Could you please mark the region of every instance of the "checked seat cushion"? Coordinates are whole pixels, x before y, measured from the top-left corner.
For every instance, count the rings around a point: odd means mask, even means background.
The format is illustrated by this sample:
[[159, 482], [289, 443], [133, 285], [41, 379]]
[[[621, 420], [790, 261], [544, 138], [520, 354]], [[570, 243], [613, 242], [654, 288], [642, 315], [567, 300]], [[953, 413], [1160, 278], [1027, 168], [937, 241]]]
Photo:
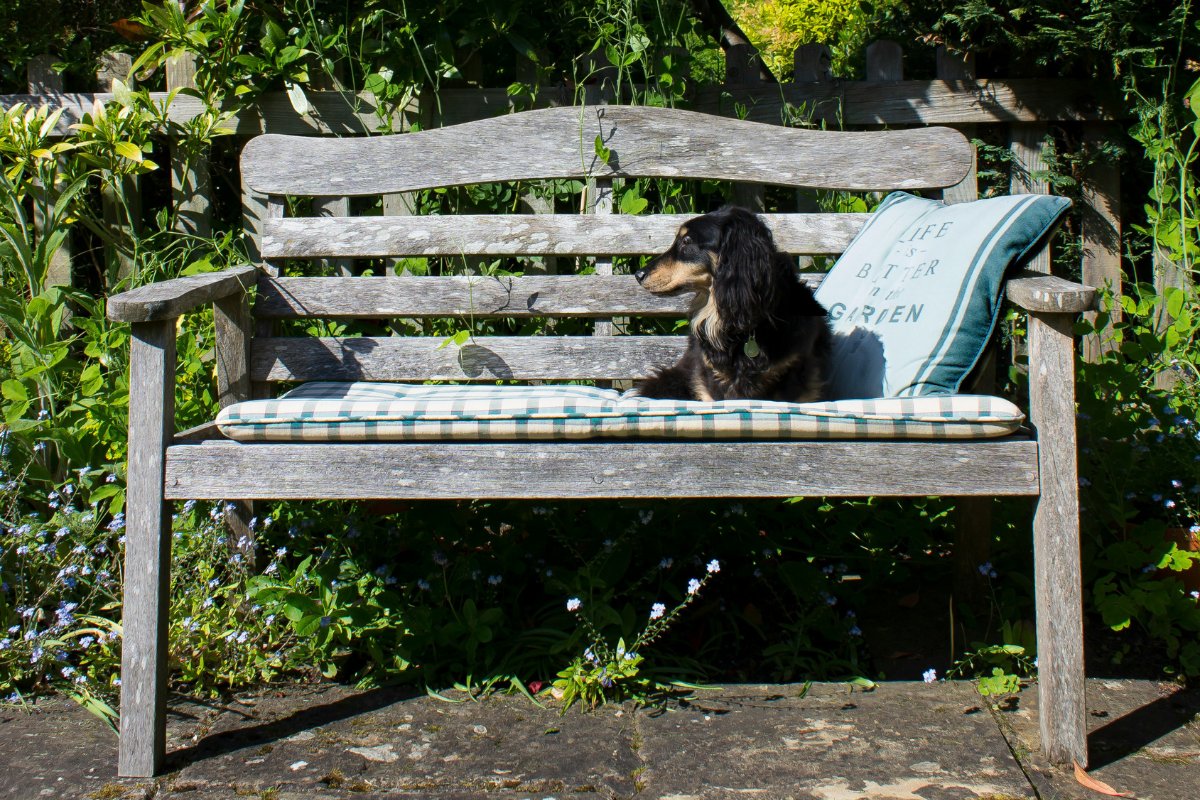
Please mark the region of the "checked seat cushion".
[[277, 399], [242, 402], [223, 409], [216, 419], [222, 435], [238, 441], [333, 442], [475, 440], [572, 440], [596, 438], [715, 439], [972, 439], [1004, 436], [1017, 430], [1026, 419], [1018, 407], [1001, 398], [972, 395], [947, 395], [805, 403], [736, 400], [706, 402], [647, 399], [609, 389], [575, 385], [509, 386], [477, 385], [421, 385], [362, 382], [313, 382], [299, 386]]

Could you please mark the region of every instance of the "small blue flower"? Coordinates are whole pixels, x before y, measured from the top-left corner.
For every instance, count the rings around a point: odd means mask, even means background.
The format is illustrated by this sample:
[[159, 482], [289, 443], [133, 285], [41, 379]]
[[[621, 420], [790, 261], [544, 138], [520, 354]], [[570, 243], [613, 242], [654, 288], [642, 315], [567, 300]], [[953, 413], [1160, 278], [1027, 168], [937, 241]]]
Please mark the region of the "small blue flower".
[[572, 597], [567, 600], [566, 607], [569, 612], [577, 612], [582, 606], [582, 601], [577, 597]]
[[487, 580], [488, 584], [494, 586], [498, 585], [502, 582], [503, 578], [501, 575], [490, 575]]
[[706, 571], [710, 574], [714, 574], [720, 572], [720, 562], [716, 559], [712, 559], [706, 566]]
[[418, 579], [416, 582], [416, 586], [422, 591], [428, 591], [431, 587], [430, 583], [424, 579]]
[[687, 587], [687, 594], [692, 595], [696, 594], [699, 590], [701, 586], [700, 581], [694, 578], [689, 580]]
[[935, 669], [931, 668], [922, 673], [923, 681], [928, 684], [934, 683], [937, 679], [937, 673]]
[[656, 620], [661, 618], [665, 615], [666, 608], [663, 603], [653, 603], [649, 616], [650, 620]]

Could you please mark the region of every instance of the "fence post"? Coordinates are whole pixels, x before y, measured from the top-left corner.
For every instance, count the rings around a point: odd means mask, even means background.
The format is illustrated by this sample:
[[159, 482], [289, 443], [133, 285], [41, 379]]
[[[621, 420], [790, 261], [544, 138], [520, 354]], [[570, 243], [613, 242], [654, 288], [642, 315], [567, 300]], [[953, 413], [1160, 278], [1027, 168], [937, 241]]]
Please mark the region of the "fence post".
[[[832, 82], [831, 55], [827, 46], [819, 44], [807, 44], [799, 46], [794, 55], [793, 72], [793, 80], [798, 83], [827, 83]], [[800, 188], [796, 190], [796, 211], [804, 213], [812, 213], [820, 211], [816, 192], [811, 189]], [[798, 260], [803, 269], [811, 266], [813, 259], [809, 256], [803, 256]]]
[[[180, 232], [203, 238], [209, 237], [212, 232], [211, 203], [212, 185], [208, 158], [200, 153], [190, 153], [184, 145], [172, 139], [170, 149], [171, 155], [172, 197], [176, 215], [173, 228]], [[197, 88], [195, 77], [196, 67], [195, 56], [189, 52], [167, 60], [166, 69], [167, 90]]]
[[888, 40], [881, 40], [870, 43], [865, 49], [866, 63], [866, 81], [897, 81], [903, 79], [903, 51], [899, 43]]
[[[758, 53], [751, 44], [730, 44], [726, 50], [726, 69], [725, 84], [734, 91], [761, 83]], [[756, 213], [762, 213], [765, 209], [765, 191], [763, 186], [758, 184], [734, 183], [731, 189], [731, 198], [733, 203], [746, 208]]]
[[[1171, 288], [1188, 289], [1191, 284], [1190, 275], [1182, 269], [1180, 264], [1172, 260], [1166, 248], [1156, 243], [1153, 246], [1153, 271], [1154, 289], [1161, 301], [1166, 291]], [[1177, 385], [1180, 379], [1180, 373], [1174, 369], [1165, 369], [1155, 375], [1155, 387], [1161, 390], [1170, 391]], [[1167, 310], [1167, 305], [1165, 301], [1159, 303], [1155, 311], [1155, 332], [1162, 335], [1175, 321]]]
[[[133, 276], [135, 267], [132, 249], [135, 236], [140, 229], [142, 210], [140, 190], [140, 180], [138, 176], [128, 176], [122, 180], [120, 192], [114, 184], [102, 185], [101, 199], [104, 221], [111, 240], [106, 246], [106, 283], [110, 289]], [[131, 55], [122, 53], [105, 53], [96, 75], [98, 89], [112, 93], [116, 79], [130, 84]]]
[[[351, 217], [351, 198], [347, 196], [326, 196], [324, 197], [314, 197], [312, 201], [314, 216], [321, 217]], [[335, 259], [320, 259], [319, 263], [325, 267], [332, 267], [337, 274], [344, 277], [353, 276], [353, 260], [348, 258], [337, 258]], [[313, 77], [311, 88], [315, 91], [325, 91], [336, 90], [338, 81], [336, 76], [321, 73]]]
[[[1037, 173], [1045, 173], [1046, 163], [1044, 157], [1044, 141], [1048, 133], [1048, 126], [1044, 123], [1011, 123], [1010, 128], [1010, 150], [1013, 155], [1013, 165], [1010, 181], [1010, 193], [1049, 194], [1049, 184], [1044, 178], [1038, 177]], [[1045, 248], [1028, 265], [1029, 270], [1045, 273], [1051, 273], [1049, 249]]]
[[[1115, 298], [1108, 323], [1099, 333], [1086, 336], [1082, 343], [1084, 361], [1095, 362], [1114, 346], [1112, 340], [1113, 323], [1122, 319], [1123, 310], [1119, 302], [1122, 291], [1120, 197], [1120, 165], [1114, 161], [1093, 161], [1085, 168], [1081, 189], [1083, 204], [1081, 211], [1082, 249], [1082, 281], [1087, 285], [1111, 288]], [[1083, 146], [1094, 155], [1105, 142], [1115, 138], [1115, 127], [1106, 123], [1084, 123], [1083, 128]], [[1094, 323], [1099, 313], [1085, 312], [1085, 318]]]
[[[948, 82], [953, 81], [958, 82], [975, 81], [975, 54], [968, 52], [951, 53], [945, 46], [939, 46], [936, 52], [936, 70], [937, 78]], [[942, 199], [948, 203], [968, 202], [978, 199], [977, 158], [976, 149], [972, 143], [972, 163], [968, 173], [960, 183], [943, 190]], [[976, 125], [963, 124], [955, 127], [969, 139], [974, 139], [976, 132]]]
[[[26, 68], [29, 93], [38, 95], [60, 93], [64, 90], [63, 77], [51, 68], [56, 58], [48, 53], [32, 58]], [[71, 285], [73, 280], [70, 233], [53, 255], [44, 278], [44, 285], [48, 287], [56, 285]], [[34, 205], [33, 222], [36, 236], [41, 239], [45, 226], [44, 209], [53, 205], [59, 194], [56, 187], [40, 187], [41, 197]]]

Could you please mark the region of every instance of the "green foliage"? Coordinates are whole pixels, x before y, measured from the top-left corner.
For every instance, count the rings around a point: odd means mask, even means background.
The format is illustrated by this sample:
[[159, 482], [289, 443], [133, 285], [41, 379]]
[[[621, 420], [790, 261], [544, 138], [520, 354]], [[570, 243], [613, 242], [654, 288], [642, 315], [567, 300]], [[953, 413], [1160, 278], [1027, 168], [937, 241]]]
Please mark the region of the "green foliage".
[[[143, 3], [139, 17], [151, 39], [138, 46], [138, 89], [117, 83], [113, 102], [93, 108], [66, 138], [53, 138], [54, 115], [15, 107], [0, 116], [0, 322], [3, 491], [0, 552], [0, 688], [5, 694], [58, 687], [110, 718], [117, 657], [128, 329], [104, 319], [103, 294], [148, 281], [220, 269], [243, 257], [236, 225], [205, 240], [176, 234], [169, 209], [138, 230], [126, 194], [132, 178], [162, 182], [164, 136], [195, 158], [227, 136], [229, 114], [268, 91], [286, 91], [297, 112], [309, 111], [311, 89], [333, 87], [365, 92], [385, 132], [418, 126], [399, 112], [420, 94], [428, 124], [437, 124], [439, 89], [479, 82], [504, 86], [514, 107], [527, 107], [545, 86], [651, 105], [682, 105], [696, 83], [722, 81], [721, 55], [679, 0], [519, 0], [499, 5], [288, 0], [276, 4], [202, 3], [185, 15], [174, 2]], [[202, 695], [309, 672], [370, 685], [397, 682], [551, 692], [567, 705], [653, 697], [681, 686], [680, 680], [842, 678], [870, 673], [856, 617], [902, 586], [944, 580], [953, 502], [925, 497], [903, 503], [879, 500], [669, 504], [427, 504], [404, 509], [319, 503], [264, 506], [254, 526], [259, 562], [249, 564], [249, 543], [228, 541], [222, 506], [186, 503], [175, 518], [170, 657], [175, 681]], [[1137, 119], [1131, 137], [1080, 157], [1053, 135], [1045, 178], [1059, 192], [1078, 196], [1086, 162], [1145, 152], [1146, 205], [1128, 247], [1129, 277], [1110, 351], [1098, 364], [1081, 364], [1080, 397], [1089, 609], [1117, 633], [1116, 661], [1149, 642], [1161, 648], [1168, 669], [1200, 675], [1197, 600], [1183, 584], [1200, 560], [1169, 532], [1195, 527], [1197, 319], [1195, 288], [1150, 289], [1147, 262], [1154, 251], [1192, 273], [1196, 249], [1196, 103], [1200, 90], [1186, 73], [1196, 45], [1190, 4], [1092, 2], [1085, 8], [971, 0], [922, 5], [773, 2], [782, 54], [794, 39], [815, 37], [833, 44], [839, 73], [848, 74], [868, 36], [972, 46], [1004, 76], [1042, 72], [1121, 77]], [[1004, 696], [1032, 672], [1031, 596], [1023, 537], [997, 535], [995, 559], [1008, 573], [984, 611], [960, 609], [974, 635], [952, 674], [980, 674], [983, 693]], [[581, 181], [539, 181], [435, 190], [414, 196], [418, 214], [514, 212], [531, 203], [566, 210], [581, 203]], [[181, 429], [211, 418], [215, 405], [211, 312], [185, 318], [178, 335], [177, 418]], [[708, 181], [626, 180], [613, 188], [621, 213], [688, 213], [720, 205], [729, 189]], [[71, 230], [131, 257], [137, 270], [125, 276], [110, 262], [88, 291], [46, 285], [54, 254]], [[170, 56], [196, 55], [199, 116], [175, 121], [147, 95]], [[445, 320], [393, 323], [464, 347], [476, 333], [545, 333], [543, 321], [488, 319], [462, 329]], [[400, 266], [416, 274], [517, 274], [531, 265], [513, 258], [471, 264], [449, 259], [410, 259]], [[981, 141], [981, 178], [990, 186], [1008, 188], [1008, 148]], [[701, 596], [683, 588], [718, 545], [724, 579]], [[376, 323], [307, 321], [294, 326], [311, 333], [383, 333]], [[823, 210], [868, 211], [869, 200], [839, 192], [816, 198]], [[63, 68], [78, 76], [92, 71], [91, 49], [70, 45]], [[103, 192], [129, 224], [117, 233], [96, 215]], [[1000, 521], [1001, 533], [1029, 528], [1019, 508]], [[768, 208], [791, 209], [794, 193], [769, 191]], [[579, 148], [607, 163], [615, 153], [597, 140]], [[629, 331], [657, 331], [672, 324], [633, 319]], [[1159, 373], [1182, 376], [1170, 391], [1153, 388]], [[22, 34], [15, 54], [48, 39]], [[809, 124], [807, 109], [792, 109], [791, 124]], [[567, 598], [580, 598], [579, 613], [563, 609]], [[30, 11], [22, 2], [0, 24]], [[1093, 329], [1118, 317], [1109, 307]]]
[[[1114, 325], [1108, 349], [1098, 363], [1080, 365], [1081, 490], [1086, 513], [1083, 517], [1093, 551], [1087, 563], [1095, 605], [1105, 625], [1122, 634], [1111, 658], [1118, 663], [1139, 650], [1142, 639], [1153, 641], [1185, 675], [1200, 675], [1200, 594], [1183, 586], [1183, 577], [1200, 569], [1200, 553], [1183, 545], [1200, 531], [1200, 430], [1196, 426], [1198, 402], [1195, 382], [1185, 377], [1197, 373], [1196, 301], [1179, 302], [1184, 293], [1174, 289], [1166, 302], [1147, 285], [1140, 285], [1136, 294], [1122, 296], [1119, 311], [1108, 294], [1103, 314], [1084, 331], [1094, 336], [1108, 324]], [[1184, 375], [1173, 392], [1156, 386], [1160, 373]], [[1176, 314], [1175, 321], [1163, 329], [1155, 312], [1165, 307]]]
[[[664, 635], [682, 611], [696, 599], [703, 588], [720, 569], [720, 563], [714, 559], [708, 562], [703, 578], [689, 580], [684, 598], [669, 611], [664, 603], [656, 602], [651, 606], [646, 624], [629, 646], [621, 637], [613, 647], [592, 622], [590, 604], [584, 609], [584, 602], [576, 597], [567, 600], [567, 610], [578, 615], [591, 643], [581, 656], [577, 656], [567, 668], [558, 672], [558, 678], [553, 685], [553, 696], [563, 702], [563, 714], [577, 701], [591, 708], [611, 700], [618, 702], [631, 696], [644, 701], [651, 692], [664, 693], [671, 688], [638, 675], [643, 658], [641, 651]], [[600, 611], [611, 613], [611, 608], [602, 605]]]
[[[832, 70], [839, 76], [852, 74], [852, 64], [861, 59], [861, 50], [868, 42], [867, 38], [876, 11], [867, 9], [857, 0], [735, 0], [729, 4], [730, 11], [762, 55], [764, 61], [778, 79], [787, 80], [793, 71], [793, 57], [798, 46], [810, 43], [828, 44], [833, 54]], [[885, 2], [878, 5], [886, 7], [891, 4]]]

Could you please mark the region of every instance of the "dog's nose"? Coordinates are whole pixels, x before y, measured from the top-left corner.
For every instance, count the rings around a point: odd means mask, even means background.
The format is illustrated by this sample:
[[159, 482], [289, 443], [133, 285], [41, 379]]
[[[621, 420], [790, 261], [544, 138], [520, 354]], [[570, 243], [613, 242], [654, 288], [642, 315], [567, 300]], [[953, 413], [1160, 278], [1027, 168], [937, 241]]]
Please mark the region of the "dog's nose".
[[646, 276], [647, 272], [645, 269], [639, 269], [634, 275], [635, 279], [639, 282], [639, 284], [643, 282]]

